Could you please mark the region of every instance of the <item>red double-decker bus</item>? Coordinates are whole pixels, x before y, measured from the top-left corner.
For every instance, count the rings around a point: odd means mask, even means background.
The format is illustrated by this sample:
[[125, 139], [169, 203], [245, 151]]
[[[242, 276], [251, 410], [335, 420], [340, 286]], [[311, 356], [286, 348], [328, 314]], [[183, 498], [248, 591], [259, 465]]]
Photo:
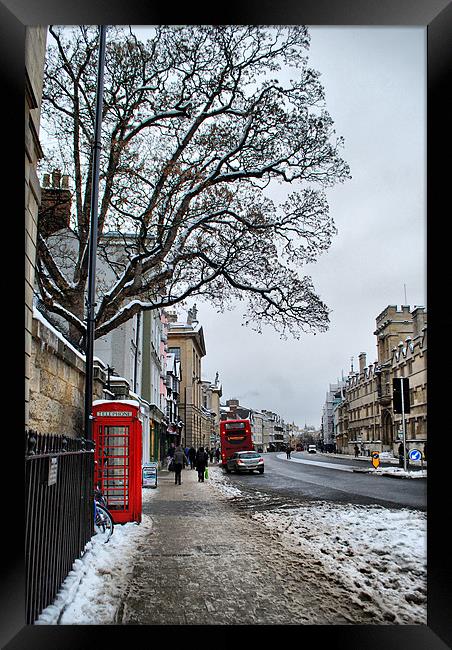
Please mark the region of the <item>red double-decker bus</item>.
[[220, 422], [220, 435], [221, 457], [221, 466], [226, 467], [226, 462], [236, 451], [254, 451], [252, 439], [250, 420], [225, 420]]

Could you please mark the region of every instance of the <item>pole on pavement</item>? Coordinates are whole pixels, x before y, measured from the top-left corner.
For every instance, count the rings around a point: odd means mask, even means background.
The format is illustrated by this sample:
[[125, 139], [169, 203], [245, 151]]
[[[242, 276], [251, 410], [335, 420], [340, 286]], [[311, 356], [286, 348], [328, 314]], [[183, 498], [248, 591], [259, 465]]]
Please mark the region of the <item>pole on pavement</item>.
[[407, 465], [406, 442], [406, 438], [405, 415], [404, 395], [403, 384], [403, 377], [400, 377], [401, 393], [402, 428], [403, 434], [403, 442], [404, 464], [404, 471], [407, 472]]
[[99, 167], [100, 163], [102, 115], [103, 103], [104, 69], [106, 42], [106, 25], [100, 25], [100, 37], [96, 103], [95, 126], [93, 149], [92, 178], [90, 212], [89, 252], [86, 308], [87, 308], [86, 359], [85, 382], [85, 436], [87, 440], [92, 440], [92, 414], [93, 380], [93, 361], [95, 318], [95, 281], [98, 226]]

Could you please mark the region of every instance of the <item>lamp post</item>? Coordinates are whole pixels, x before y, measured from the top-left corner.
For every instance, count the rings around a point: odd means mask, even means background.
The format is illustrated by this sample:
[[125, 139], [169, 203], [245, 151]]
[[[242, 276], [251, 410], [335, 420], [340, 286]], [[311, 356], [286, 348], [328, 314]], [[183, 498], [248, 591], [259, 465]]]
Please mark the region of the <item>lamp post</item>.
[[100, 29], [99, 58], [98, 65], [95, 129], [93, 147], [92, 182], [91, 191], [90, 214], [89, 252], [88, 271], [88, 286], [86, 304], [87, 316], [86, 351], [85, 392], [85, 436], [87, 440], [92, 440], [92, 416], [93, 378], [93, 362], [95, 315], [95, 282], [98, 224], [99, 167], [100, 163], [102, 115], [103, 103], [104, 71], [106, 40], [106, 26], [101, 24]]

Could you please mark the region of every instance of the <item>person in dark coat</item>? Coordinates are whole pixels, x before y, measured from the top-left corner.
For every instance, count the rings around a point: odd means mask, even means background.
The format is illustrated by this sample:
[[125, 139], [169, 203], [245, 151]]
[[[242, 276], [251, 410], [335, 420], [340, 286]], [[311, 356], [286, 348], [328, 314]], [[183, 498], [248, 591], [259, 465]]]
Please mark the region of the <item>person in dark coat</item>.
[[191, 446], [188, 452], [188, 456], [190, 465], [190, 469], [194, 469], [195, 467], [196, 453], [196, 449], [192, 446]]
[[202, 445], [198, 450], [196, 457], [196, 468], [198, 472], [198, 482], [204, 482], [204, 475], [205, 469], [208, 463], [208, 456], [204, 449]]
[[175, 473], [175, 485], [181, 485], [181, 472], [187, 460], [183, 448], [179, 445], [175, 450], [173, 458]]
[[220, 449], [217, 447], [215, 451], [215, 456], [217, 464], [218, 463], [220, 459]]
[[404, 447], [403, 443], [400, 443], [398, 448], [399, 466], [399, 467], [403, 467], [404, 465]]
[[354, 445], [355, 458], [359, 456], [359, 448], [357, 444]]

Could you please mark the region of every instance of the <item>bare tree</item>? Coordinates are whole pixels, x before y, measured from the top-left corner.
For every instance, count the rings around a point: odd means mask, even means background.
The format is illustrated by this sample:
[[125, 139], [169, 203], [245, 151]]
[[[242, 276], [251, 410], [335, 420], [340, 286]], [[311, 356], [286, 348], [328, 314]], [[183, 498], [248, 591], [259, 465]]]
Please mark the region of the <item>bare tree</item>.
[[[308, 66], [306, 55], [310, 38], [305, 26], [264, 28], [256, 26], [154, 26], [146, 43], [135, 36], [130, 28], [108, 28], [107, 37], [99, 213], [99, 251], [111, 269], [110, 286], [100, 285], [96, 316], [96, 337], [103, 336], [139, 311], [172, 305], [199, 295], [222, 310], [238, 298], [247, 300], [246, 321], [260, 332], [263, 324], [270, 324], [282, 335], [327, 329], [328, 309], [316, 294], [310, 277], [302, 275], [303, 264], [314, 262], [330, 245], [335, 229], [328, 207], [324, 189], [349, 177], [348, 167], [339, 154], [344, 142], [335, 133], [318, 73]], [[55, 239], [39, 236], [38, 275], [41, 298], [49, 310], [64, 318], [82, 338], [85, 330], [84, 309], [89, 231], [90, 174], [93, 136], [98, 36], [96, 27], [64, 28], [50, 26], [43, 99], [43, 127], [54, 144], [46, 159], [73, 178], [73, 205], [70, 232], [59, 232], [58, 242], [70, 235], [73, 254], [62, 257], [53, 250]], [[113, 233], [122, 240], [120, 257], [109, 254]], [[275, 78], [282, 68], [291, 68], [295, 80], [282, 83]], [[285, 192], [279, 203], [272, 198], [279, 182], [278, 193]]]

